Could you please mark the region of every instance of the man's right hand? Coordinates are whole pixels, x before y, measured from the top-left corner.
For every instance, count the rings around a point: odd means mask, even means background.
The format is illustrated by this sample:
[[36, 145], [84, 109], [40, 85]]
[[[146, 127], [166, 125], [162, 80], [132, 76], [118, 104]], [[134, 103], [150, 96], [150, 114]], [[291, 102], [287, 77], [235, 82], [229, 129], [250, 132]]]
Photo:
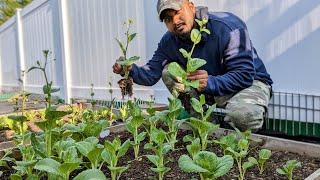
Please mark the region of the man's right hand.
[[122, 74], [123, 68], [121, 67], [123, 66], [117, 63], [116, 62], [113, 66], [113, 72], [116, 74]]
[[[121, 57], [117, 59], [115, 64], [113, 66], [113, 72], [117, 74], [119, 74], [123, 76], [124, 76], [125, 73], [124, 68], [121, 64], [117, 63], [124, 60], [124, 57], [121, 56]], [[132, 69], [132, 65], [126, 68], [128, 69], [126, 70], [130, 71]]]

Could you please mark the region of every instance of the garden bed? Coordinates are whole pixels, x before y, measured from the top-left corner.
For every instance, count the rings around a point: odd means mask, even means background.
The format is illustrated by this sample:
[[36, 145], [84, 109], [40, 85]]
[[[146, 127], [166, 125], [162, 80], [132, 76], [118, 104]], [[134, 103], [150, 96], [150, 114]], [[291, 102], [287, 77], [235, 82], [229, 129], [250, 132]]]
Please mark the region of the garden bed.
[[[259, 135], [249, 136], [254, 140], [250, 144], [249, 153], [243, 161], [247, 161], [247, 158], [251, 156], [257, 158], [258, 154], [261, 149], [268, 149], [272, 150], [272, 157], [267, 161], [264, 172], [260, 176], [258, 167], [256, 166], [247, 170], [245, 175], [245, 179], [286, 179], [285, 177], [277, 173], [276, 169], [285, 165], [288, 160], [296, 160], [301, 163], [301, 167], [296, 168], [294, 171], [294, 179], [315, 179], [320, 178], [318, 171], [320, 171], [320, 145], [299, 142], [277, 138]], [[153, 155], [154, 151], [144, 149], [144, 146], [149, 138], [147, 138], [140, 143], [139, 159], [135, 160], [133, 148], [130, 146], [129, 150], [119, 160], [118, 166], [124, 166], [129, 165], [128, 169], [121, 174], [120, 179], [153, 179], [157, 177], [157, 174], [150, 169], [155, 167], [149, 160], [147, 155]], [[185, 135], [193, 134], [188, 125], [188, 123], [183, 123], [178, 131], [177, 142], [176, 142], [174, 151], [170, 151], [165, 155], [165, 159], [169, 161], [165, 166], [172, 169], [164, 174], [164, 179], [199, 179], [199, 175], [196, 173], [189, 173], [182, 171], [178, 163], [181, 156], [190, 153], [186, 150], [186, 146], [190, 145], [190, 141], [186, 143], [182, 140]], [[114, 125], [107, 128], [110, 133], [107, 137], [99, 139], [102, 146], [107, 140], [112, 141], [115, 137], [119, 137], [122, 143], [128, 139], [133, 140], [132, 134], [126, 131], [126, 126], [115, 121]], [[219, 178], [221, 179], [237, 179], [239, 172], [236, 161], [234, 160], [233, 166], [228, 173]], [[210, 134], [209, 139], [212, 140], [216, 140], [233, 132], [233, 131], [220, 128], [215, 130], [214, 134]], [[215, 153], [218, 157], [222, 157], [224, 153], [223, 149], [218, 145], [214, 143], [210, 143], [205, 149], [206, 151]], [[83, 155], [83, 161], [70, 175], [70, 179], [89, 169], [84, 166], [88, 164], [88, 160]], [[9, 141], [0, 144], [0, 151], [8, 149], [15, 149], [15, 144]], [[1, 177], [1, 179], [9, 179], [10, 175], [15, 171], [8, 169], [1, 168], [0, 171], [4, 172]], [[101, 163], [101, 170], [106, 177], [112, 176], [106, 163]], [[169, 132], [167, 121], [156, 125], [157, 129], [162, 128], [167, 132]], [[14, 158], [19, 161], [20, 160], [19, 153], [14, 153]], [[46, 175], [43, 173], [41, 179], [47, 179]], [[97, 106], [92, 109], [98, 109], [102, 107]], [[64, 118], [62, 118], [60, 122], [64, 123]], [[14, 165], [15, 164], [9, 162], [9, 166]], [[140, 132], [144, 129], [141, 125]]]
[[[280, 167], [286, 163], [289, 159], [295, 159], [301, 162], [301, 167], [296, 169], [294, 172], [294, 179], [307, 179], [310, 175], [310, 180], [320, 178], [320, 174], [314, 171], [320, 171], [320, 146], [312, 144], [293, 141], [258, 135], [253, 135], [257, 140], [261, 140], [261, 142], [253, 145], [252, 150], [248, 156], [256, 156], [261, 148], [267, 148], [272, 150], [272, 155], [269, 162], [267, 164], [263, 175], [259, 175], [259, 171], [256, 167], [248, 171], [245, 178], [254, 180], [259, 179], [267, 179], [271, 180], [278, 179], [286, 179], [286, 178], [276, 173], [276, 168]], [[123, 158], [121, 158], [120, 165], [126, 165], [126, 161], [130, 163], [130, 168], [121, 175], [120, 179], [149, 179], [157, 175], [149, 169], [153, 166], [144, 155], [148, 154], [152, 154], [152, 151], [144, 150], [143, 147], [146, 142], [145, 141], [140, 144], [140, 154], [143, 154], [139, 160], [134, 160], [134, 154], [131, 148]], [[180, 156], [184, 154], [188, 154], [187, 150], [184, 147], [190, 143], [183, 143], [182, 138], [184, 135], [193, 133], [184, 126], [178, 135], [177, 150], [170, 153], [168, 155], [170, 161], [167, 166], [172, 169], [165, 175], [165, 179], [199, 179], [198, 174], [186, 173], [180, 170], [177, 163]], [[111, 140], [115, 137], [119, 137], [122, 142], [132, 137], [131, 133], [125, 132], [125, 125], [119, 125], [109, 128], [111, 134], [106, 140]], [[221, 178], [225, 180], [233, 179], [237, 179], [238, 173], [236, 166], [234, 166], [230, 172]], [[219, 156], [223, 155], [222, 149], [213, 143], [212, 145], [208, 146], [208, 151], [214, 152]], [[212, 139], [215, 139], [222, 135], [225, 135], [233, 131], [223, 129], [218, 129], [215, 136], [211, 136]], [[102, 169], [108, 178], [110, 174], [109, 170], [104, 165]], [[78, 173], [74, 172], [74, 176]]]
[[[248, 156], [256, 156], [258, 152], [261, 148], [267, 148], [272, 150], [272, 155], [266, 166], [266, 170], [264, 171], [263, 175], [259, 175], [259, 170], [255, 167], [249, 170], [246, 174], [245, 179], [286, 179], [286, 178], [277, 174], [275, 169], [285, 164], [286, 160], [295, 159], [301, 162], [301, 167], [296, 169], [294, 172], [294, 179], [307, 179], [310, 175], [310, 179], [315, 179], [320, 178], [320, 174], [315, 172], [320, 170], [320, 146], [312, 144], [293, 141], [258, 135], [252, 135], [257, 140], [261, 142], [253, 144]], [[134, 154], [132, 148], [128, 150], [127, 154], [120, 159], [119, 165], [125, 165], [128, 163], [131, 167], [121, 175], [120, 179], [149, 179], [157, 175], [149, 169], [153, 166], [144, 155], [151, 154], [153, 153], [151, 151], [143, 149], [143, 147], [146, 141], [140, 143], [140, 154], [141, 156], [139, 160], [134, 160]], [[199, 179], [198, 175], [181, 171], [177, 163], [180, 156], [188, 153], [184, 147], [190, 143], [183, 143], [182, 138], [184, 135], [192, 133], [186, 126], [182, 126], [178, 134], [178, 142], [176, 145], [176, 150], [168, 154], [169, 163], [167, 165], [172, 170], [165, 174], [165, 179], [193, 179], [191, 178]], [[114, 126], [107, 128], [112, 133], [104, 140], [111, 140], [115, 137], [119, 137], [122, 142], [133, 137], [132, 135], [126, 131], [124, 124]], [[236, 166], [234, 166], [229, 173], [220, 178], [222, 179], [237, 179], [238, 173]], [[228, 134], [233, 131], [219, 128], [214, 135], [209, 136], [212, 139], [217, 139], [219, 136]], [[214, 152], [219, 156], [223, 155], [222, 149], [214, 144], [210, 144], [207, 149], [209, 151]], [[1, 143], [3, 149], [11, 148], [14, 144], [10, 142]], [[110, 178], [110, 173], [107, 167], [104, 165], [102, 169], [106, 176]], [[82, 171], [81, 169], [73, 172], [69, 177], [73, 177]], [[9, 179], [9, 172], [4, 173], [1, 179]]]

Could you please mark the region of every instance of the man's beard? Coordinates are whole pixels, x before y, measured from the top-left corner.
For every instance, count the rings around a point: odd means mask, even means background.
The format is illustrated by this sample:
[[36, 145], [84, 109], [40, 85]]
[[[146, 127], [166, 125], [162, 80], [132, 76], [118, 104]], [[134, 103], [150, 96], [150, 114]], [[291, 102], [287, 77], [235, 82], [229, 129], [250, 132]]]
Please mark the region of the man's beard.
[[191, 42], [190, 34], [191, 36], [191, 32], [194, 28], [195, 29], [199, 28], [197, 23], [194, 21], [194, 24], [190, 31], [182, 33], [174, 33], [175, 36], [182, 40], [186, 41], [190, 40]]
[[184, 40], [190, 40], [190, 37], [191, 31], [187, 31], [189, 32], [181, 33], [175, 33], [175, 34], [179, 39]]

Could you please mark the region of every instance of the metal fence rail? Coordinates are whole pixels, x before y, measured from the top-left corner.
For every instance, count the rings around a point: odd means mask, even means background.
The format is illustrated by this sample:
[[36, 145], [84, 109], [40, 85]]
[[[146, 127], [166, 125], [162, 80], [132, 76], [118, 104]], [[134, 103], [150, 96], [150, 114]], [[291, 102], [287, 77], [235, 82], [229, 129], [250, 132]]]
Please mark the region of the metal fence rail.
[[282, 132], [288, 135], [297, 136], [295, 135], [315, 136], [320, 137], [320, 96], [302, 94], [281, 92], [274, 92], [273, 97], [270, 102], [269, 109], [268, 118], [266, 122], [266, 129], [279, 132]]

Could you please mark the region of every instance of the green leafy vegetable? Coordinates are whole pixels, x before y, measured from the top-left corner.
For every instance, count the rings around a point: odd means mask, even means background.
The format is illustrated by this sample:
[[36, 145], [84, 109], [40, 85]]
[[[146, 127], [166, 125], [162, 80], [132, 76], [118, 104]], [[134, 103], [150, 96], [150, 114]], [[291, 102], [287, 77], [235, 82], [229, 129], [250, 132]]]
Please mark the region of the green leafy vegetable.
[[272, 154], [270, 150], [266, 149], [261, 149], [259, 152], [259, 156], [258, 160], [253, 157], [249, 157], [251, 158], [251, 162], [252, 162], [256, 165], [257, 165], [259, 170], [259, 174], [262, 174], [265, 168], [264, 166], [266, 161], [270, 158]]
[[193, 159], [186, 155], [182, 155], [179, 159], [178, 162], [180, 169], [186, 172], [191, 173], [199, 173], [200, 177], [201, 180], [212, 179], [216, 179], [228, 173], [233, 166], [233, 159], [230, 155], [226, 155], [222, 157], [217, 157], [215, 153], [206, 151], [200, 151], [195, 155]]
[[192, 56], [196, 45], [199, 44], [202, 38], [202, 32], [209, 34], [210, 34], [210, 31], [205, 27], [208, 21], [208, 20], [204, 19], [201, 21], [199, 20], [195, 21], [199, 24], [199, 29], [194, 29], [191, 31], [190, 38], [193, 43], [193, 46], [190, 52], [182, 48], [180, 49], [179, 50], [182, 55], [187, 61], [187, 65], [186, 69], [183, 69], [178, 63], [174, 62], [170, 63], [168, 67], [168, 70], [170, 74], [176, 77], [180, 77], [182, 80], [182, 82], [185, 86], [186, 91], [188, 91], [191, 87], [196, 88], [200, 87], [199, 86], [199, 82], [198, 80], [194, 81], [189, 81], [187, 78], [187, 74], [190, 73], [194, 72], [201, 67], [206, 64], [206, 61], [202, 59], [198, 58], [193, 58]]
[[161, 180], [163, 179], [165, 173], [169, 171], [171, 169], [167, 167], [165, 167], [166, 162], [165, 161], [165, 155], [171, 150], [171, 146], [169, 143], [165, 143], [166, 136], [166, 132], [165, 132], [161, 129], [159, 130], [155, 128], [154, 127], [151, 131], [151, 143], [145, 145], [145, 149], [150, 149], [154, 151], [155, 153], [155, 155], [147, 155], [148, 160], [153, 163], [156, 167], [155, 168], [151, 168], [151, 170], [157, 173], [158, 173], [158, 179]]
[[301, 163], [296, 160], [291, 160], [287, 161], [285, 165], [280, 168], [277, 168], [276, 170], [278, 174], [279, 172], [279, 174], [287, 176], [288, 180], [292, 180], [293, 178], [293, 173], [294, 169], [299, 168], [297, 167], [301, 167]]
[[125, 141], [122, 145], [121, 142], [119, 138], [115, 138], [112, 142], [108, 141], [105, 141], [104, 150], [103, 150], [101, 155], [104, 161], [107, 162], [109, 170], [110, 170], [111, 174], [111, 179], [114, 180], [118, 179], [123, 172], [128, 169], [128, 166], [124, 166], [120, 167], [118, 166], [118, 162], [121, 157], [125, 155], [130, 146], [130, 140]]
[[146, 135], [146, 132], [143, 132], [139, 133], [139, 128], [143, 125], [144, 121], [144, 117], [142, 116], [142, 112], [140, 108], [137, 104], [130, 101], [128, 104], [129, 105], [132, 117], [131, 118], [127, 120], [126, 127], [126, 128], [133, 136], [133, 140], [131, 143], [131, 144], [133, 147], [134, 151], [135, 159], [138, 159], [139, 154], [139, 150], [140, 142], [144, 140]]

